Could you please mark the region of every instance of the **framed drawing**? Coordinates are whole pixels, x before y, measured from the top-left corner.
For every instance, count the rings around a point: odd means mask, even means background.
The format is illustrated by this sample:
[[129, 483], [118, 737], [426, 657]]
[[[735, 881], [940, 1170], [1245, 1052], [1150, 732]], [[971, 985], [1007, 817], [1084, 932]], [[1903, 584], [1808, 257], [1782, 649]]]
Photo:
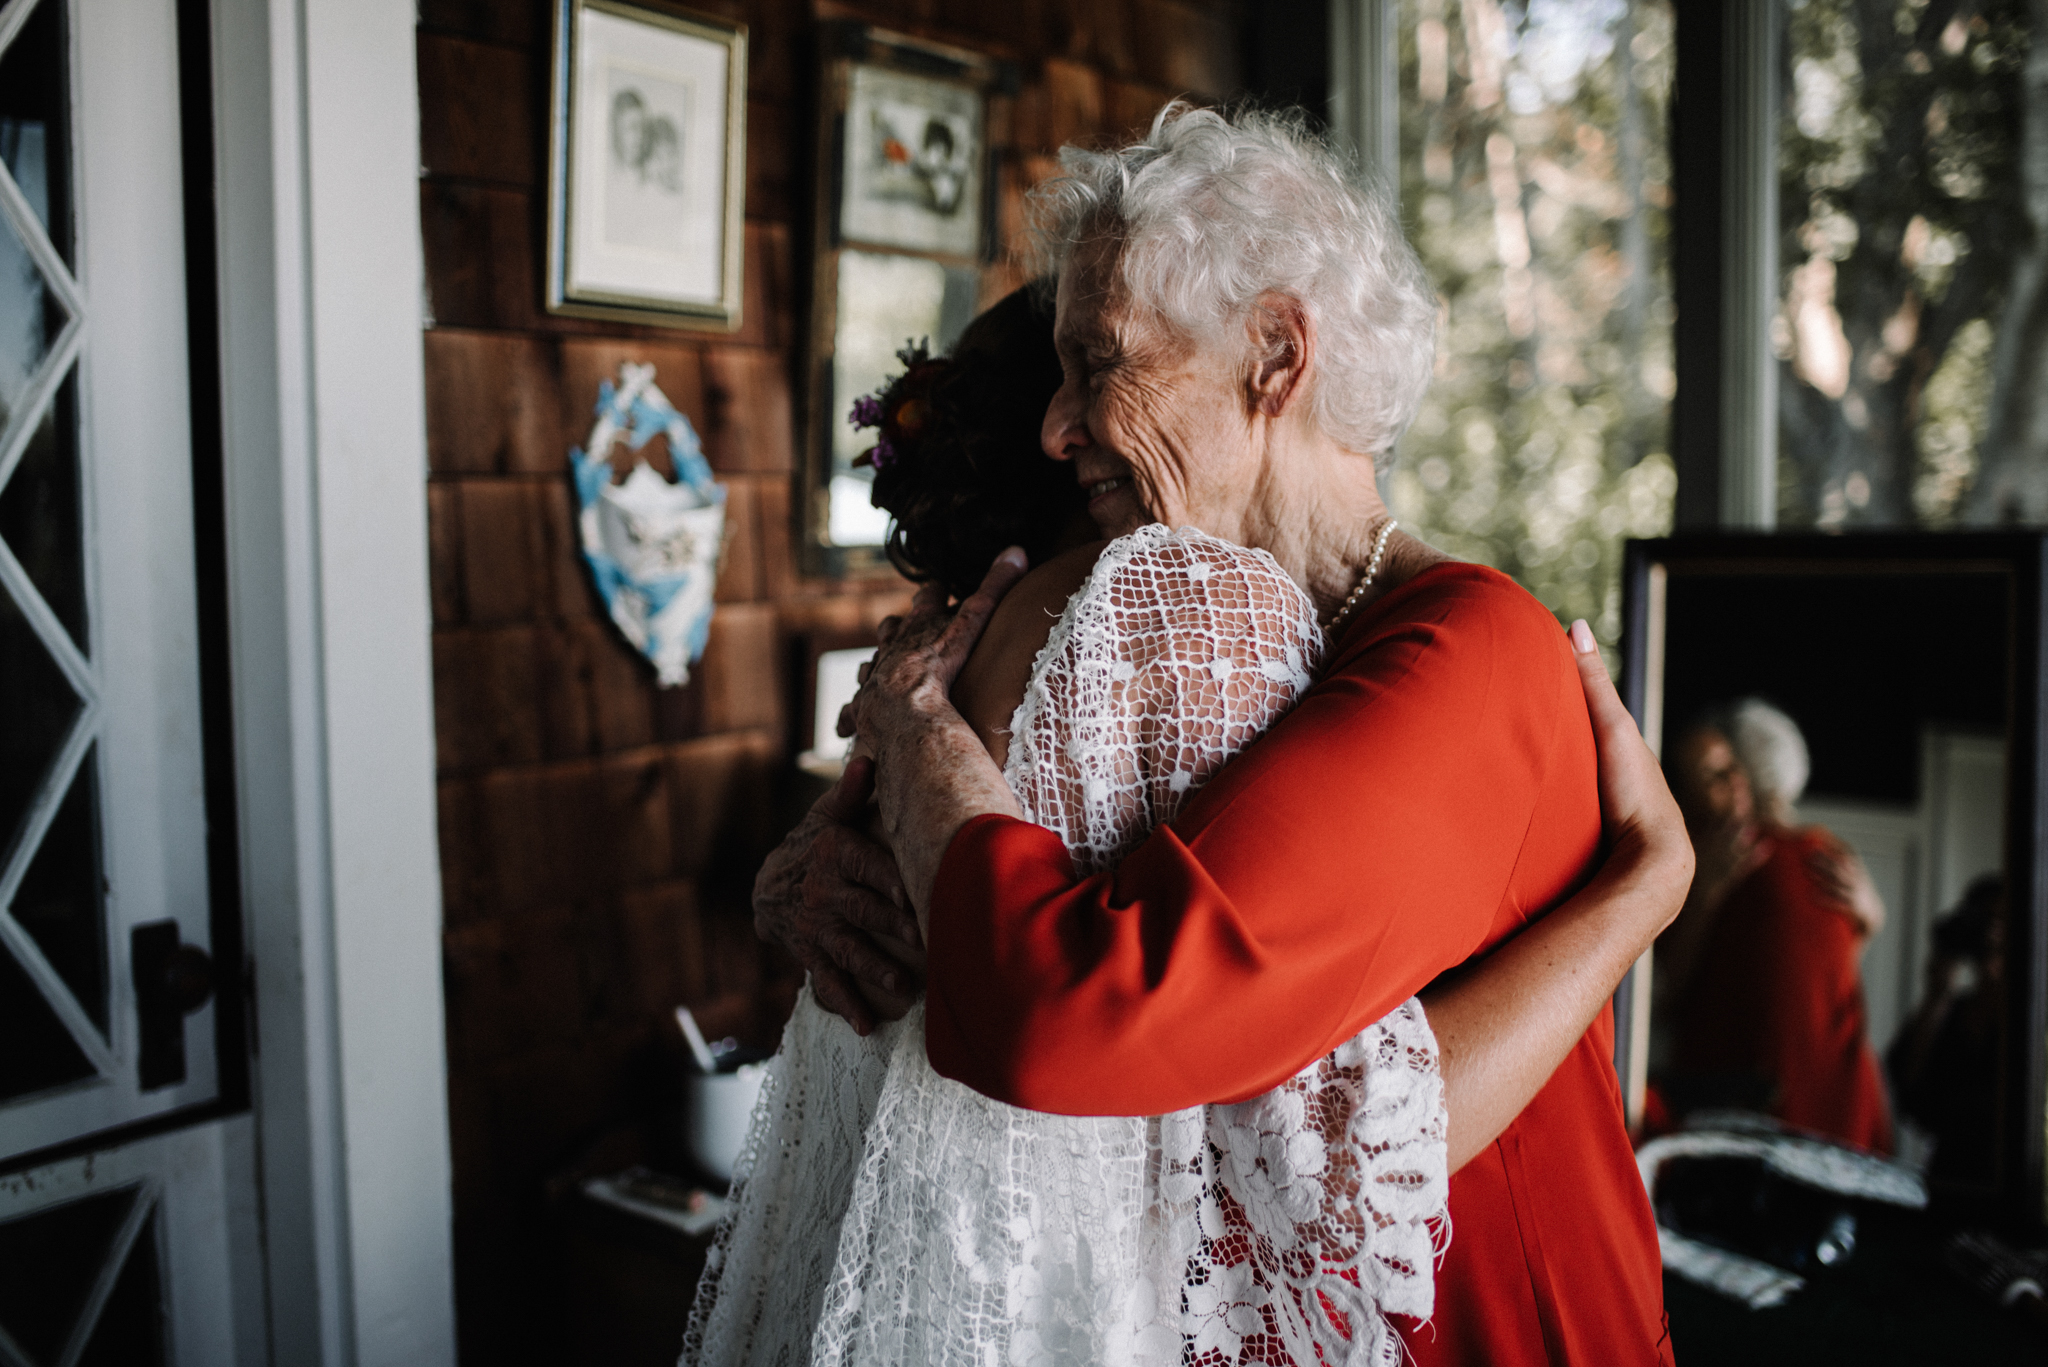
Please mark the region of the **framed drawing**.
[[553, 54], [545, 307], [552, 313], [711, 331], [733, 331], [741, 322], [746, 56], [746, 27], [651, 0], [557, 0]]
[[902, 367], [896, 352], [912, 343], [927, 342], [935, 355], [949, 347], [980, 307], [984, 264], [993, 254], [995, 168], [988, 144], [989, 100], [1015, 91], [1015, 70], [987, 57], [845, 22], [823, 28], [816, 224], [808, 375], [802, 539], [807, 573], [835, 576], [885, 571], [886, 515], [872, 506], [870, 472], [853, 464], [874, 439], [845, 420], [855, 398], [873, 392]]

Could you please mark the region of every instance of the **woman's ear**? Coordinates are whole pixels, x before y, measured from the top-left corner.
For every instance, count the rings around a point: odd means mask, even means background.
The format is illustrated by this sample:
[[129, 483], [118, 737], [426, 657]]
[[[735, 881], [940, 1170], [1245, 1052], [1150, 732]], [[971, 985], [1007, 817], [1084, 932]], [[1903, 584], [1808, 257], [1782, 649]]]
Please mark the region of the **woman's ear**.
[[1307, 379], [1314, 360], [1315, 328], [1305, 306], [1293, 296], [1272, 292], [1261, 297], [1250, 312], [1251, 356], [1248, 397], [1252, 406], [1260, 415], [1274, 419], [1284, 414], [1294, 402], [1308, 391]]

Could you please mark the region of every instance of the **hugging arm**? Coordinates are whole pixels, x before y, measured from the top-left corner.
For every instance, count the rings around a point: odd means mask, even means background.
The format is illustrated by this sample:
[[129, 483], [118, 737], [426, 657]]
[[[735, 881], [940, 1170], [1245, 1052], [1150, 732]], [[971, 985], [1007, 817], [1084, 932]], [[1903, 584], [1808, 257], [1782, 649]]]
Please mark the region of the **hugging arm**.
[[[1350, 630], [1302, 700], [1109, 871], [1080, 875], [1055, 834], [1000, 814], [974, 814], [958, 826], [931, 886], [926, 1048], [937, 1071], [1015, 1106], [1075, 1114], [1144, 1114], [1249, 1098], [1271, 1089], [1561, 897], [1595, 858], [1600, 837], [1596, 761], [1583, 688], [1554, 619], [1520, 591], [1482, 570], [1451, 569], [1411, 592], [1401, 610]], [[922, 776], [882, 738], [877, 744], [885, 813], [892, 767], [906, 784]], [[908, 860], [903, 864], [912, 899], [923, 895]], [[891, 704], [863, 696], [863, 734], [868, 712]]]
[[[865, 1035], [881, 1020], [900, 1018], [921, 986], [914, 969], [882, 947], [893, 940], [915, 948], [923, 946], [923, 933], [898, 866], [922, 869], [926, 887], [944, 839], [905, 837], [894, 852], [866, 830], [875, 786], [875, 762], [862, 755], [850, 760], [838, 786], [823, 796], [763, 865], [752, 892], [756, 934], [790, 952], [808, 972], [818, 1003]], [[979, 810], [1016, 815], [1020, 809], [979, 741], [946, 698], [952, 683], [1001, 598], [1025, 571], [1023, 553], [1013, 549], [997, 559], [983, 587], [948, 618], [942, 596], [925, 590], [908, 622], [891, 619], [882, 626], [885, 647], [907, 632], [915, 633], [922, 662], [936, 659], [939, 701], [958, 729], [937, 735], [922, 756], [955, 781], [940, 792]]]
[[1420, 995], [1439, 1046], [1449, 1119], [1448, 1162], [1453, 1172], [1486, 1147], [1520, 1112], [1590, 1025], [1630, 967], [1677, 912], [1692, 877], [1693, 858], [1680, 815], [1650, 751], [1615, 692], [1599, 653], [1581, 622], [1573, 628], [1574, 651], [1598, 745], [1602, 817], [1608, 853], [1596, 877], [1578, 894], [1497, 948], [1475, 967]]
[[[1552, 673], [1540, 691], [1492, 689], [1494, 661], [1557, 651], [1556, 626], [1536, 610], [1481, 588], [1456, 590], [1455, 614], [1402, 628], [1331, 677], [1195, 798], [1190, 814], [1157, 831], [1113, 872], [1078, 878], [1058, 837], [999, 810], [994, 765], [975, 752], [942, 687], [917, 687], [924, 672], [937, 673], [939, 620], [886, 645], [862, 702], [861, 728], [882, 754], [882, 798], [913, 901], [929, 911], [932, 994], [926, 1035], [934, 1066], [988, 1095], [1034, 1109], [1098, 1114], [1158, 1112], [1261, 1093], [1472, 954], [1486, 936], [1535, 800], [1543, 737], [1587, 721], [1587, 680]], [[1526, 949], [1502, 956], [1505, 990], [1483, 995], [1481, 969], [1449, 995], [1453, 1087], [1468, 1056], [1533, 1093], [1563, 1050], [1535, 1042], [1576, 1039], [1682, 896], [1691, 858], [1661, 782], [1609, 690], [1601, 741], [1629, 739], [1634, 765], [1606, 767], [1659, 797], [1661, 822], [1609, 800], [1608, 816], [1637, 822], [1608, 832], [1616, 863]], [[1548, 1028], [1531, 1035], [1514, 1009], [1549, 972], [1563, 985], [1540, 1003]], [[1518, 1029], [1537, 1054], [1473, 1052]], [[1581, 752], [1587, 817], [1593, 815], [1594, 754]], [[1601, 968], [1584, 958], [1597, 937]]]
[[861, 828], [873, 786], [873, 761], [864, 757], [850, 760], [840, 782], [823, 796], [763, 865], [752, 892], [757, 935], [788, 950], [808, 972], [818, 1004], [847, 1020], [859, 1034], [867, 1035], [879, 1020], [900, 1017], [920, 987], [910, 968], [878, 947], [877, 937], [921, 944], [893, 857]]
[[[1483, 1147], [1519, 1112], [1600, 1011], [1617, 983], [1682, 902], [1691, 874], [1691, 849], [1659, 770], [1613, 690], [1596, 652], [1574, 652], [1598, 747], [1601, 802], [1608, 854], [1596, 878], [1582, 891], [1458, 976], [1430, 990], [1424, 999], [1441, 1048], [1451, 1119], [1450, 1149], [1454, 1167]], [[915, 826], [917, 805], [983, 807], [939, 828], [955, 833], [976, 816], [1015, 811], [1009, 793], [988, 790], [1001, 777], [965, 733], [956, 745], [927, 746], [944, 719], [914, 717], [907, 734], [920, 738], [905, 751], [947, 757], [899, 806], [899, 821]], [[948, 648], [966, 648], [951, 632], [960, 625], [928, 611], [896, 653], [918, 652], [927, 667]], [[922, 875], [909, 875], [929, 890], [946, 842], [934, 839]], [[928, 891], [916, 900], [929, 906]]]

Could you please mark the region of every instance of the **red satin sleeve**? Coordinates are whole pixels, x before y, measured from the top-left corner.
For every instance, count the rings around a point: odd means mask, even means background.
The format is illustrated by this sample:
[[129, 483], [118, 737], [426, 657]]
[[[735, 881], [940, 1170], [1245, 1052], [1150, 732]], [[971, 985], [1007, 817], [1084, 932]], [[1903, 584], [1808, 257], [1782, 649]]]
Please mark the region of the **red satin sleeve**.
[[996, 1099], [1032, 1109], [1073, 1114], [1149, 1114], [1263, 1093], [1561, 897], [1591, 859], [1598, 837], [1590, 725], [1568, 647], [1555, 619], [1509, 579], [1479, 566], [1449, 565], [1429, 570], [1374, 604], [1339, 641], [1327, 672], [1292, 711], [1198, 792], [1173, 826], [1158, 829], [1111, 872], [1080, 878], [1054, 834], [1013, 818], [979, 817], [957, 833], [941, 863], [930, 909], [927, 1046], [934, 1069]]

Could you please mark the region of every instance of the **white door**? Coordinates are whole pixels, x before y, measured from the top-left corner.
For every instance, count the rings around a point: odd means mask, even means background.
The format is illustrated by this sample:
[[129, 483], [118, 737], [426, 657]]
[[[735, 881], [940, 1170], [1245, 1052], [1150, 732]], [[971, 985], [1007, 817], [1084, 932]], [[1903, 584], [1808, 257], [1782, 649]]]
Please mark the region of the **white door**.
[[[226, 1241], [229, 1194], [247, 1185], [247, 1143], [230, 1143], [219, 1119], [161, 1133], [163, 1125], [220, 1099], [199, 684], [176, 0], [8, 0], [0, 10], [0, 860], [0, 1173], [0, 1361], [47, 1367], [92, 1361], [217, 1363], [232, 1320], [229, 1259], [194, 1252]], [[160, 1133], [143, 1141], [131, 1127], [153, 1120]]]

